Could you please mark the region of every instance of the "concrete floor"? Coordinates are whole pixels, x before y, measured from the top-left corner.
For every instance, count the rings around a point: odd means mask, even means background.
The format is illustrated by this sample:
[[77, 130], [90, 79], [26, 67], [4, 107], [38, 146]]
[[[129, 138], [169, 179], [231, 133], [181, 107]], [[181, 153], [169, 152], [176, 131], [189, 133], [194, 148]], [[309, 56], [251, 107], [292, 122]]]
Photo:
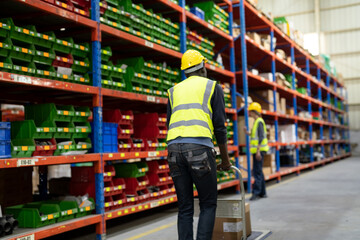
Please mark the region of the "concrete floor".
[[[271, 230], [272, 234], [267, 240], [300, 240], [309, 239], [323, 240], [342, 239], [360, 239], [360, 157], [353, 157], [330, 164], [313, 171], [304, 172], [298, 177], [287, 178], [280, 183], [267, 188], [269, 198], [251, 202], [251, 220], [252, 228], [258, 230]], [[176, 218], [177, 212], [176, 205], [171, 205], [139, 214], [118, 219], [107, 223], [107, 236], [109, 240], [177, 240]], [[93, 235], [86, 236], [82, 235], [77, 238], [72, 235], [69, 239], [93, 239]]]

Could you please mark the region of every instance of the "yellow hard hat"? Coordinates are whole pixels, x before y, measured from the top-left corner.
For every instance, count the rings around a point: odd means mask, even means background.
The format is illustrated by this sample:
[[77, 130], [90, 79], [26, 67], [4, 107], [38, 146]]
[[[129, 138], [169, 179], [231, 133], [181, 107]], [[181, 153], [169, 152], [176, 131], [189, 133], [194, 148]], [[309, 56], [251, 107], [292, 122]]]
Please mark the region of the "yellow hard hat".
[[261, 105], [260, 104], [256, 102], [252, 102], [249, 107], [248, 110], [251, 111], [255, 111], [259, 113], [263, 112], [262, 111]]
[[195, 50], [187, 50], [183, 55], [181, 61], [181, 70], [186, 70], [185, 73], [189, 73], [197, 70], [204, 66], [202, 65], [195, 69], [189, 69], [200, 64], [203, 62], [206, 63], [207, 61], [207, 60], [199, 51]]

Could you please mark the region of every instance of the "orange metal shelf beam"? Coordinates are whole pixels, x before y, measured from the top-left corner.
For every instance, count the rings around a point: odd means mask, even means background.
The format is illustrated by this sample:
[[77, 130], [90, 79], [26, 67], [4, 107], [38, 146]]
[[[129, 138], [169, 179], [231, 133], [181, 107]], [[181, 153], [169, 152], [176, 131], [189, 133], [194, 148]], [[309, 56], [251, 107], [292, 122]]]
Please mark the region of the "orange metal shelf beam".
[[30, 239], [38, 240], [36, 239], [41, 239], [49, 237], [66, 232], [77, 229], [87, 226], [99, 223], [101, 222], [101, 215], [91, 215], [89, 216], [75, 219], [54, 224], [44, 227], [36, 229], [31, 229], [25, 233], [10, 235], [10, 238], [6, 238], [9, 240]]
[[158, 157], [163, 157], [167, 156], [167, 150], [162, 150], [164, 151], [150, 151], [136, 152], [132, 152], [114, 153], [104, 153], [103, 156], [103, 161], [118, 160], [132, 159], [139, 158]]
[[104, 96], [108, 96], [118, 98], [132, 100], [140, 101], [149, 102], [160, 104], [167, 104], [168, 99], [167, 98], [151, 96], [138, 93], [127, 92], [115, 90], [104, 88], [101, 89], [101, 94]]
[[[132, 206], [125, 207], [107, 212], [105, 214], [105, 220], [108, 220], [135, 213], [144, 211], [150, 209], [165, 205], [172, 203], [177, 202], [177, 196], [175, 195], [171, 195], [166, 197], [157, 199], [142, 203]], [[239, 185], [239, 181], [237, 180], [233, 180], [228, 182], [218, 184], [218, 190], [220, 190], [231, 187]], [[194, 191], [194, 195], [197, 195], [197, 191]]]
[[[291, 145], [299, 146], [297, 145], [311, 145], [322, 144], [320, 145], [327, 144], [344, 143], [349, 142], [346, 140], [316, 140], [314, 141], [302, 141], [287, 143], [274, 142], [270, 142], [268, 145], [271, 147], [292, 146]], [[240, 147], [245, 147], [245, 144], [239, 144]]]
[[52, 80], [41, 78], [21, 75], [5, 72], [0, 72], [0, 82], [5, 82], [12, 83], [29, 86], [37, 86], [47, 88], [63, 90], [90, 94], [98, 94], [99, 91], [97, 87], [79, 84], [60, 81]]
[[30, 6], [34, 7], [42, 11], [44, 11], [60, 17], [63, 18], [68, 19], [77, 23], [93, 28], [97, 28], [97, 23], [89, 18], [87, 18], [73, 12], [71, 12], [56, 6], [39, 0], [17, 0], [17, 1], [27, 5]]
[[72, 163], [91, 162], [100, 161], [100, 154], [83, 154], [85, 155], [63, 156], [47, 156], [45, 157], [41, 156], [37, 157], [21, 158], [17, 158], [1, 159], [0, 162], [0, 169], [5, 168], [23, 167], [30, 166], [50, 165], [67, 164]]

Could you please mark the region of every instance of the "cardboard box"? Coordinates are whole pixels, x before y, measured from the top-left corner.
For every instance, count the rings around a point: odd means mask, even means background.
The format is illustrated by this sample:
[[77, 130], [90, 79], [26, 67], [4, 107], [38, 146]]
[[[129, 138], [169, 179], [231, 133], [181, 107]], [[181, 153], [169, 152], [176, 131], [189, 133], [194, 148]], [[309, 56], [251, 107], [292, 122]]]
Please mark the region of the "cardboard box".
[[275, 52], [276, 55], [280, 58], [284, 60], [286, 60], [286, 55], [284, 51], [285, 50], [280, 49], [276, 49]]
[[[241, 239], [243, 233], [242, 230], [242, 221], [244, 221], [240, 218], [217, 218], [215, 219], [215, 223], [212, 240], [236, 240]], [[250, 204], [246, 202], [245, 207], [246, 231], [247, 236], [251, 235], [251, 227], [250, 208]]]
[[270, 72], [266, 73], [263, 73], [259, 74], [259, 76], [264, 78], [272, 82], [273, 82], [273, 74]]
[[270, 167], [263, 167], [263, 172], [264, 176], [268, 176], [272, 174], [272, 168]]
[[[248, 155], [240, 155], [239, 158], [239, 163], [243, 168], [248, 169], [247, 156]], [[245, 170], [240, 168], [241, 172], [243, 178], [248, 178], [248, 172]], [[250, 155], [250, 168], [252, 171], [253, 167], [253, 157], [254, 156]]]
[[[271, 90], [264, 90], [262, 91], [250, 92], [250, 96], [251, 96], [253, 101], [256, 102], [257, 102], [261, 105], [263, 110], [274, 111], [274, 98], [273, 91]], [[280, 93], [276, 92], [276, 98], [277, 104], [279, 101], [279, 94]]]
[[296, 137], [295, 133], [296, 127], [295, 129], [295, 124], [290, 124], [288, 125], [280, 125], [278, 126], [279, 134], [279, 141], [282, 143], [289, 143], [296, 142]]
[[[239, 144], [246, 144], [246, 136], [243, 129], [245, 125], [245, 117], [243, 116], [239, 116], [238, 119], [238, 136]], [[251, 131], [252, 128], [254, 123], [254, 119], [249, 117], [249, 127], [248, 131]]]
[[[240, 108], [245, 106], [245, 99], [243, 97], [237, 96], [237, 108]], [[252, 104], [252, 99], [249, 95], [248, 97], [248, 106], [251, 102]]]
[[[276, 167], [275, 154], [267, 154], [264, 156], [263, 167], [263, 172], [265, 168], [270, 168], [270, 174], [275, 173], [276, 171]], [[265, 170], [268, 171], [268, 169]], [[264, 173], [265, 175], [265, 172]]]
[[290, 108], [286, 108], [286, 114], [292, 116], [294, 115], [294, 108], [292, 107]]
[[286, 114], [286, 99], [284, 98], [280, 98], [280, 110], [279, 108], [280, 112], [280, 113], [285, 114]]
[[271, 125], [267, 131], [268, 137], [267, 135], [268, 141], [269, 142], [275, 142], [275, 126], [273, 125]]
[[260, 35], [255, 32], [248, 32], [246, 35], [255, 42], [260, 45], [261, 44], [261, 40]]

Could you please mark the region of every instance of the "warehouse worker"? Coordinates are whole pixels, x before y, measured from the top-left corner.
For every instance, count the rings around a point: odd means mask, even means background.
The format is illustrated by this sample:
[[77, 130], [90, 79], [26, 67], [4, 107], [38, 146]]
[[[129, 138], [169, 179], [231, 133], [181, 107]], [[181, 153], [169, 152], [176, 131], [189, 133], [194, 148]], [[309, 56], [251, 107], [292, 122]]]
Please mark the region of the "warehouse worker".
[[245, 134], [250, 135], [250, 153], [253, 154], [253, 173], [255, 180], [252, 189], [252, 196], [249, 200], [256, 200], [260, 198], [267, 198], [266, 192], [264, 175], [262, 170], [263, 164], [264, 156], [269, 149], [268, 142], [266, 135], [266, 126], [264, 121], [261, 116], [261, 105], [256, 102], [252, 102], [248, 108], [250, 117], [255, 119], [254, 125], [250, 133], [245, 126], [244, 129]]
[[[168, 132], [167, 136], [168, 148], [168, 161], [170, 170], [170, 174], [174, 182], [177, 194], [179, 211], [178, 216], [178, 238], [181, 240], [193, 239], [193, 219], [194, 209], [193, 184], [195, 184], [199, 196], [200, 206], [200, 214], [197, 232], [197, 240], [207, 240], [212, 239], [212, 234], [214, 225], [217, 202], [217, 178], [216, 169], [229, 170], [231, 166], [227, 150], [227, 131], [225, 125], [226, 116], [225, 111], [224, 95], [221, 86], [214, 81], [207, 79], [207, 72], [205, 66], [207, 59], [195, 50], [188, 50], [183, 55], [181, 61], [181, 70], [184, 70], [186, 79], [168, 90], [169, 100], [167, 110], [167, 116]], [[221, 164], [216, 167], [216, 152], [212, 140], [214, 133], [219, 147], [222, 160]]]

